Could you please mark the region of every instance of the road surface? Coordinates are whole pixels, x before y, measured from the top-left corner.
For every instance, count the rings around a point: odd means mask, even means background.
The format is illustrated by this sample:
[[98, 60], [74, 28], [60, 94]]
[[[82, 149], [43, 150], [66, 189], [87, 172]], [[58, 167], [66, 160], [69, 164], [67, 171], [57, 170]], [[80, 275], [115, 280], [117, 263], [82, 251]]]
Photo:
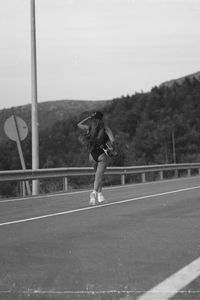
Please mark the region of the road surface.
[[53, 299], [123, 300], [138, 299], [161, 300], [200, 299], [200, 176], [186, 178], [142, 184], [113, 187], [104, 190], [104, 194], [107, 200], [107, 204], [93, 207], [88, 206], [89, 191], [85, 191], [19, 199], [0, 200], [0, 299], [38, 299], [42, 300]]

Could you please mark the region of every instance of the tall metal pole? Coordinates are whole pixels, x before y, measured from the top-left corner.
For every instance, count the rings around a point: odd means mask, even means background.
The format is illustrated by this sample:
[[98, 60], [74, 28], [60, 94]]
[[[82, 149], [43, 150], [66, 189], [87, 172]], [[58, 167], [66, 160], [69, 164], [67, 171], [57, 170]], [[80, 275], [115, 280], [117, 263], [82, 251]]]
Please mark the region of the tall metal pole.
[[[37, 70], [36, 49], [36, 34], [35, 13], [35, 0], [30, 0], [31, 25], [31, 84], [32, 106], [32, 169], [39, 169], [39, 151], [38, 132], [38, 119], [37, 98]], [[32, 194], [36, 196], [39, 192], [39, 181], [37, 180], [33, 180], [32, 183]]]

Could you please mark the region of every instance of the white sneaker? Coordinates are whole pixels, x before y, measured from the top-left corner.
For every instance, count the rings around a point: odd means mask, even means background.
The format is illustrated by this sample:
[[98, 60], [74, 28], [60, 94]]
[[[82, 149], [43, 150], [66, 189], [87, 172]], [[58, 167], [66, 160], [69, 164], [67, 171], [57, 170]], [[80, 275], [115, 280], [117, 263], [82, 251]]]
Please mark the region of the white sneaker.
[[89, 205], [95, 205], [96, 201], [96, 192], [94, 191], [93, 190], [90, 194], [90, 198]]
[[105, 202], [105, 199], [102, 193], [98, 193], [98, 203], [102, 204], [103, 203]]

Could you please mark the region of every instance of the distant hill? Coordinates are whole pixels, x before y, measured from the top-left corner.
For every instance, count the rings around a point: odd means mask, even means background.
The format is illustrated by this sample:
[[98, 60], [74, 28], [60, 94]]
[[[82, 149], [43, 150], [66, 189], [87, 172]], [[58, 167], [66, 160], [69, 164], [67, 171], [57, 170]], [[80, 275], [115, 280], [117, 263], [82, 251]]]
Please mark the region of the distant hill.
[[180, 85], [184, 83], [183, 82], [186, 80], [184, 79], [191, 79], [189, 80], [198, 79], [196, 80], [200, 81], [200, 72], [198, 72], [188, 75], [182, 77], [177, 79], [173, 79], [165, 82], [160, 85], [160, 86], [164, 86], [171, 87], [175, 84], [173, 83], [176, 83]]
[[[82, 113], [92, 111], [99, 109], [108, 109], [109, 103], [112, 103], [112, 100], [97, 101], [77, 100], [59, 100], [55, 101], [50, 101], [38, 103], [38, 109], [39, 117], [38, 115], [39, 123], [39, 130], [41, 131], [47, 128], [51, 128], [57, 121], [62, 121], [74, 116], [78, 116]], [[13, 114], [22, 118], [27, 124], [31, 130], [31, 104], [26, 105], [4, 109], [0, 110], [0, 143], [7, 139], [4, 132], [4, 124], [7, 118], [8, 118]], [[159, 86], [160, 88], [165, 87], [173, 88], [174, 84], [182, 85], [187, 78], [191, 81], [195, 79], [200, 82], [200, 72], [198, 72], [176, 79], [170, 80], [163, 83]], [[134, 99], [134, 95], [130, 97]], [[122, 99], [120, 99], [120, 103], [122, 103]]]
[[[54, 125], [55, 122], [64, 120], [70, 117], [77, 116], [86, 111], [91, 111], [99, 109], [103, 109], [104, 106], [108, 104], [109, 100], [107, 101], [95, 101], [73, 100], [59, 100], [55, 101], [50, 101], [46, 102], [38, 103], [38, 110], [39, 130], [42, 131], [43, 129], [50, 128]], [[24, 120], [27, 124], [30, 129], [31, 127], [31, 104], [26, 105], [15, 107], [0, 110], [0, 143], [7, 138], [4, 132], [4, 124], [7, 118], [14, 114], [18, 116]]]

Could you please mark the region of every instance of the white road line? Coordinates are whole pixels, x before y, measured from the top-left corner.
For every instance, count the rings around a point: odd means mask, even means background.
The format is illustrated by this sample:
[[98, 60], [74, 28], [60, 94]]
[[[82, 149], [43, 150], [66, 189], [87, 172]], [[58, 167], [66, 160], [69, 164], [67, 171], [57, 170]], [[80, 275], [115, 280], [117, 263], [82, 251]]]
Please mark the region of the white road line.
[[20, 223], [37, 220], [52, 217], [79, 212], [94, 209], [98, 209], [106, 206], [110, 206], [114, 205], [123, 204], [129, 202], [136, 201], [149, 198], [162, 196], [171, 194], [178, 193], [191, 190], [198, 189], [200, 188], [200, 186], [196, 186], [188, 188], [187, 188], [161, 193], [154, 194], [143, 196], [138, 197], [124, 200], [117, 201], [115, 202], [102, 204], [97, 206], [93, 206], [75, 209], [74, 210], [66, 211], [55, 213], [33, 217], [25, 219], [18, 220], [1, 223], [0, 222], [0, 226], [4, 226], [9, 225]]
[[200, 276], [200, 258], [198, 258], [188, 265], [184, 267], [180, 270], [153, 288], [143, 295], [136, 299], [139, 300], [168, 300], [173, 297], [186, 286], [189, 284], [198, 277]]

